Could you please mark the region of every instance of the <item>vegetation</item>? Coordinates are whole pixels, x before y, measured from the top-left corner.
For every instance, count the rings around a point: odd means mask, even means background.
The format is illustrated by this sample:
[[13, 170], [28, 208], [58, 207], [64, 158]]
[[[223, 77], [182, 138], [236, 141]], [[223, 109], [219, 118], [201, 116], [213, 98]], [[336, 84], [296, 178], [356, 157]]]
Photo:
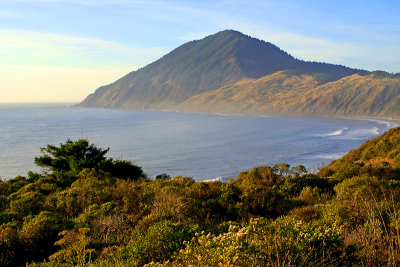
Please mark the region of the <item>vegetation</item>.
[[395, 180], [400, 180], [400, 132], [400, 128], [393, 128], [380, 136], [380, 137], [368, 141], [358, 148], [351, 151], [340, 159], [333, 161], [320, 172], [321, 177], [331, 177], [334, 179], [341, 181], [349, 177], [366, 175], [379, 178], [388, 177]]
[[217, 181], [196, 182], [192, 178], [179, 176], [172, 178], [162, 173], [154, 180], [148, 179], [139, 167], [128, 161], [119, 161], [105, 157], [108, 150], [99, 148], [85, 140], [69, 140], [58, 146], [49, 145], [42, 149], [42, 155], [34, 159], [35, 163], [44, 168], [42, 173], [29, 173], [28, 177], [17, 176], [13, 179], [0, 182], [0, 266], [162, 266], [289, 266], [396, 266], [400, 264], [400, 175], [400, 127], [391, 130], [379, 137], [368, 142], [315, 174], [308, 173], [304, 166], [291, 167], [287, 164], [256, 167], [249, 171], [240, 172], [236, 178], [224, 183]]

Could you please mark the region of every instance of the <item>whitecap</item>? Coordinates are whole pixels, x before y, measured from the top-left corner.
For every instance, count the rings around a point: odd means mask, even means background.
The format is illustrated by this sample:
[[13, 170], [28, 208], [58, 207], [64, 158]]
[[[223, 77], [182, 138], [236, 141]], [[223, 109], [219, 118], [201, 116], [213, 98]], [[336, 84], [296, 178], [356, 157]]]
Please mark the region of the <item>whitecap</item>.
[[318, 154], [307, 157], [309, 159], [322, 159], [331, 160], [335, 160], [343, 156], [348, 152], [342, 152], [338, 153], [334, 153]]
[[347, 127], [340, 129], [333, 132], [328, 133], [319, 135], [319, 136], [324, 137], [330, 137], [343, 135], [348, 129]]

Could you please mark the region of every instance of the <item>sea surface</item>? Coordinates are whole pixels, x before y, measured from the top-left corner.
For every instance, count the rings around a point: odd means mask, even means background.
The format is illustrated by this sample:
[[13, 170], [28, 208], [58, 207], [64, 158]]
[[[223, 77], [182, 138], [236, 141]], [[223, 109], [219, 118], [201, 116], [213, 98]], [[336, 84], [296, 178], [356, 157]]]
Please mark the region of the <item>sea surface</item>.
[[217, 178], [235, 177], [240, 170], [250, 170], [253, 166], [289, 163], [292, 167], [301, 164], [312, 172], [359, 146], [367, 140], [375, 137], [398, 124], [392, 121], [357, 119], [330, 119], [254, 116], [154, 111], [97, 109], [71, 107], [71, 104], [58, 104], [0, 104], [0, 178], [6, 179], [25, 174], [30, 170], [41, 171], [33, 162], [35, 156], [41, 156], [40, 148], [50, 144], [58, 145], [69, 139], [87, 138], [91, 142], [102, 148], [111, 148], [107, 156], [131, 161], [140, 166], [151, 177], [164, 173], [174, 176], [179, 175], [192, 177], [199, 181]]

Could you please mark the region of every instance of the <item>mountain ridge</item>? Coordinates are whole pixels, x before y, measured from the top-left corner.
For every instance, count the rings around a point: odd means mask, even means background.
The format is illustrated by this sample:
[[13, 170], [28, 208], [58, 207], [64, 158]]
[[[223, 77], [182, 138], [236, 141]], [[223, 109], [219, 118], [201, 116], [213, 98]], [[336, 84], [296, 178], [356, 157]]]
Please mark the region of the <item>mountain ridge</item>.
[[[399, 96], [400, 80], [396, 75], [390, 76], [380, 72], [372, 74], [367, 71], [333, 64], [304, 61], [295, 58], [271, 43], [254, 38], [232, 30], [225, 30], [198, 40], [185, 43], [159, 59], [135, 71], [129, 73], [113, 83], [99, 88], [79, 104], [78, 106], [132, 109], [164, 109], [182, 111], [237, 113], [271, 115], [338, 116], [358, 116], [398, 118], [400, 101]], [[383, 87], [387, 88], [386, 93], [394, 99], [390, 99], [381, 92]], [[367, 97], [362, 87], [372, 94], [372, 98]], [[354, 95], [361, 92], [362, 98]], [[348, 79], [354, 75], [360, 75], [356, 78]], [[369, 86], [367, 82], [372, 82], [373, 86]], [[224, 98], [224, 94], [232, 96]], [[289, 106], [280, 107], [285, 104]]]

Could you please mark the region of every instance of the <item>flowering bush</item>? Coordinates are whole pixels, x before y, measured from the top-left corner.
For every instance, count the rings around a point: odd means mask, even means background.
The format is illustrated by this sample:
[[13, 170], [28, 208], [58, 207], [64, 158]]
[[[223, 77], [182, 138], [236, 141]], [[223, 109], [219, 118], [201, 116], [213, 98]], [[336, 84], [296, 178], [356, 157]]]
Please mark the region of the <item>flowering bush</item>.
[[184, 248], [176, 255], [172, 264], [184, 264], [200, 266], [243, 266], [268, 265], [272, 266], [289, 264], [298, 265], [311, 264], [315, 262], [329, 264], [338, 263], [342, 258], [337, 256], [341, 255], [340, 247], [343, 243], [342, 232], [342, 227], [336, 224], [329, 224], [309, 223], [297, 220], [287, 217], [272, 221], [261, 218], [252, 220], [242, 228], [232, 223], [227, 232], [216, 236], [209, 233], [198, 233], [190, 242], [186, 242]]

